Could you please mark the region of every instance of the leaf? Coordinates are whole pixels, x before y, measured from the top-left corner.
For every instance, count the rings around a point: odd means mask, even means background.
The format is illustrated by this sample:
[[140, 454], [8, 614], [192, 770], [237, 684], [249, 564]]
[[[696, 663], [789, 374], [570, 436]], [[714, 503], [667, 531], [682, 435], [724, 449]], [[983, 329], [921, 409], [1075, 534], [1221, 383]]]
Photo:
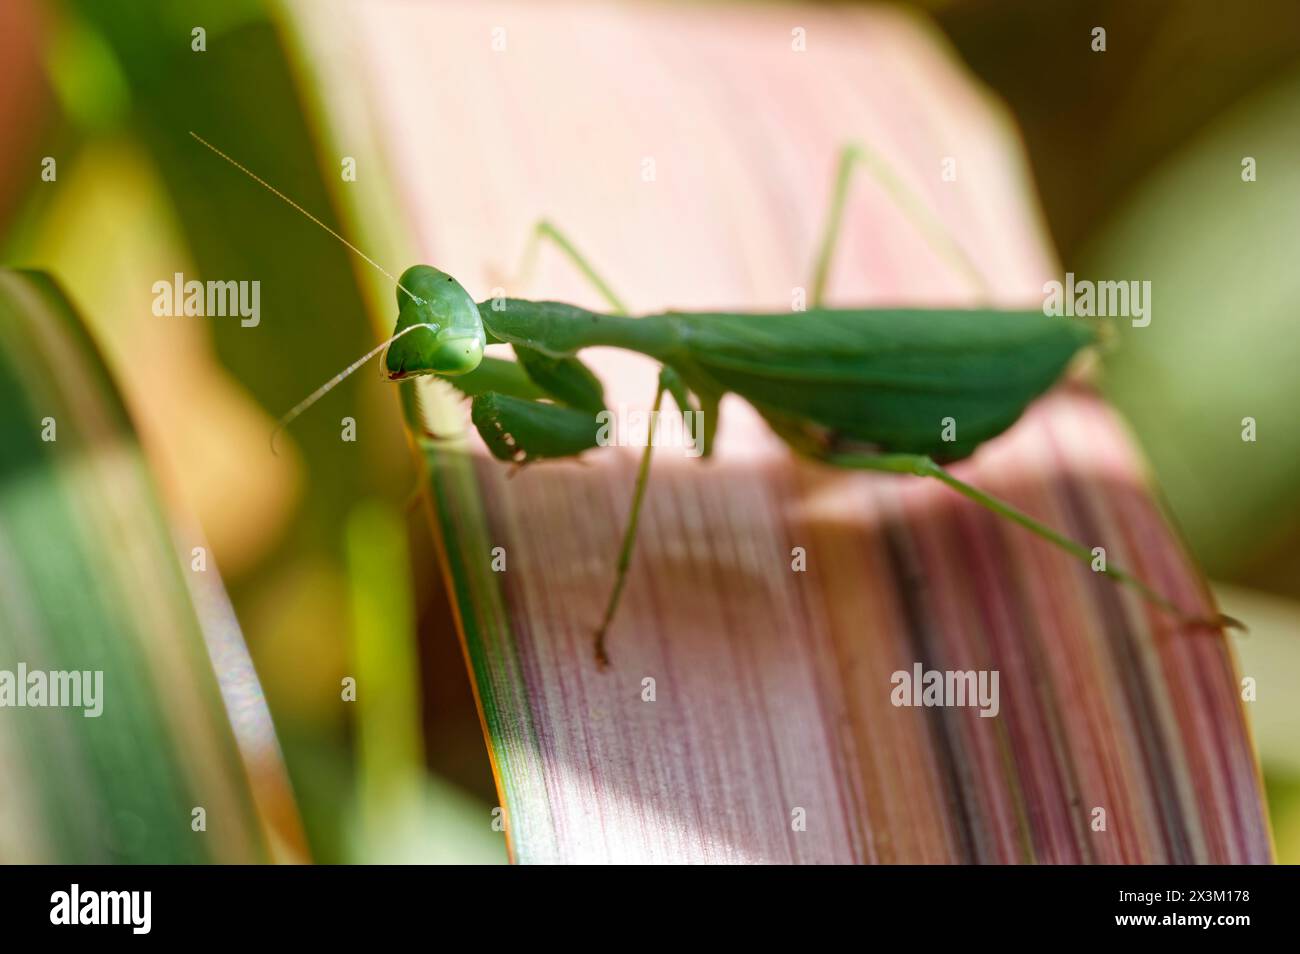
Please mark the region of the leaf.
[[492, 832], [488, 812], [453, 786], [425, 771], [419, 690], [419, 660], [412, 637], [413, 627], [405, 528], [397, 515], [375, 500], [355, 507], [346, 524], [354, 622], [352, 652], [355, 677], [359, 760], [357, 810], [355, 824], [355, 857], [363, 863], [495, 863], [505, 859], [500, 836]]
[[[0, 707], [0, 744], [7, 783], [0, 790], [0, 855], [8, 862], [252, 862], [270, 857], [262, 814], [293, 817], [266, 712], [233, 621], [222, 617], [224, 599], [214, 566], [195, 573], [197, 554], [178, 555], [124, 407], [81, 322], [57, 286], [42, 273], [0, 270], [0, 633], [0, 680], [18, 672], [80, 672], [82, 689], [98, 688], [77, 707]], [[191, 828], [198, 808], [205, 812], [206, 832]], [[232, 717], [246, 747], [242, 755], [232, 731]], [[223, 684], [214, 675], [213, 656], [223, 665]], [[188, 585], [183, 572], [205, 578]], [[192, 599], [206, 607], [202, 623]]]
[[[669, 861], [1053, 862], [1266, 861], [1271, 856], [1261, 792], [1227, 646], [1218, 634], [1176, 634], [1166, 618], [1041, 542], [929, 484], [832, 471], [796, 461], [743, 402], [724, 401], [717, 459], [706, 465], [665, 449], [656, 460], [632, 576], [611, 636], [612, 672], [597, 671], [591, 647], [631, 495], [634, 449], [604, 449], [587, 463], [529, 466], [511, 480], [472, 437], [460, 446], [424, 439], [424, 425], [444, 435], [463, 416], [439, 388], [405, 388], [405, 408], [428, 472], [425, 502], [471, 669], [516, 861]], [[550, 215], [636, 310], [787, 307], [806, 275], [838, 148], [851, 137], [869, 140], [927, 202], [990, 281], [997, 304], [1036, 305], [1055, 265], [1043, 241], [1012, 132], [916, 18], [891, 10], [630, 7], [564, 20], [523, 5], [454, 10], [341, 8], [328, 24], [295, 2], [293, 24], [326, 106], [328, 140], [374, 155], [392, 172], [344, 195], [366, 249], [417, 250], [481, 298], [493, 296], [534, 221]], [[1091, 542], [1189, 608], [1209, 608], [1204, 587], [1151, 498], [1140, 459], [1116, 418], [1088, 392], [1057, 391], [957, 472], [1066, 532]], [[829, 292], [833, 304], [969, 304], [970, 292], [887, 195], [867, 182], [855, 191]], [[923, 669], [1000, 672], [999, 713], [892, 705], [893, 675]], [[591, 355], [611, 403], [644, 407], [654, 394], [654, 367], [615, 352]], [[599, 306], [599, 295], [552, 249], [532, 283], [509, 293]], [[787, 49], [791, 22], [807, 27], [807, 55]], [[935, 174], [942, 156], [958, 157], [958, 180], [946, 184]], [[508, 22], [497, 53], [483, 27]], [[749, 90], [763, 90], [761, 108], [741, 109]]]
[[[347, 248], [189, 136], [192, 130], [275, 185], [328, 225], [347, 231], [331, 212], [327, 180], [339, 181], [339, 158], [316, 149], [307, 112], [312, 92], [300, 86], [267, 5], [259, 0], [196, 0], [182, 8], [162, 0], [144, 0], [118, 12], [94, 2], [73, 0], [66, 11], [109, 50], [130, 94], [129, 124], [110, 139], [93, 139], [51, 195], [59, 217], [47, 220], [36, 260], [50, 267], [78, 301], [105, 303], [91, 318], [170, 491], [186, 499], [212, 539], [272, 707], [316, 860], [344, 861], [348, 801], [338, 796], [353, 772], [350, 732], [337, 689], [349, 637], [341, 522], [356, 501], [379, 494], [409, 495], [413, 471], [391, 392], [374, 374], [354, 375], [282, 437], [276, 457], [267, 443], [277, 417], [368, 347], [362, 298]], [[149, 320], [147, 294], [153, 282], [181, 272], [186, 280], [259, 282], [261, 321], [247, 328], [240, 320]], [[359, 442], [340, 448], [341, 418], [353, 418]], [[190, 32], [199, 24], [207, 29], [207, 50], [193, 52]], [[101, 254], [106, 226], [114, 229], [112, 259]]]

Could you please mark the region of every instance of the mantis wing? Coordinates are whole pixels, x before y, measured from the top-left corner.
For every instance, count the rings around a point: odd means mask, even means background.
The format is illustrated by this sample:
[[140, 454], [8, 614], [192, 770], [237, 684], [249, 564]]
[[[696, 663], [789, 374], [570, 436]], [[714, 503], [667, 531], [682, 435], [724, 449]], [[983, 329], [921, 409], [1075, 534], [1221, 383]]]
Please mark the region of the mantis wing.
[[[1009, 428], [1032, 400], [1051, 387], [1076, 352], [1096, 339], [1094, 329], [1083, 323], [1032, 312], [953, 310], [826, 310], [793, 315], [685, 314], [666, 316], [678, 325], [679, 353], [671, 360], [689, 381], [702, 376], [750, 401], [788, 441], [801, 430], [840, 442], [846, 438], [890, 451], [931, 455], [950, 460], [968, 456], [981, 443]], [[943, 419], [952, 417], [955, 434], [944, 435]]]

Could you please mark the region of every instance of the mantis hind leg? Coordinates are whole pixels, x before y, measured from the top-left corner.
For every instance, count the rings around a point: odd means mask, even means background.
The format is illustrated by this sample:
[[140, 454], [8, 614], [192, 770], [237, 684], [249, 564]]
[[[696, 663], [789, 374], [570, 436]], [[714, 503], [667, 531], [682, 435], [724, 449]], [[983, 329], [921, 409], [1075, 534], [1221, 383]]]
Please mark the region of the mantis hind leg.
[[523, 285], [535, 266], [537, 251], [542, 241], [547, 240], [555, 244], [589, 281], [611, 307], [614, 313], [620, 315], [629, 314], [626, 305], [567, 236], [546, 218], [537, 222], [532, 230], [522, 258], [519, 270], [519, 281]]
[[[828, 456], [825, 460], [834, 466], [935, 478], [962, 495], [998, 515], [1014, 522], [1091, 567], [1094, 556], [1090, 549], [1050, 528], [1009, 504], [957, 478], [926, 456], [905, 454], [853, 454]], [[1163, 609], [1185, 624], [1218, 628], [1226, 627], [1245, 628], [1238, 621], [1223, 615], [1211, 618], [1195, 616], [1186, 612], [1138, 578], [1108, 562], [1103, 570], [1098, 571], [1133, 589], [1149, 602]]]
[[811, 305], [818, 308], [822, 303], [833, 258], [841, 231], [842, 220], [853, 173], [858, 166], [862, 166], [895, 202], [939, 255], [965, 276], [986, 297], [989, 291], [988, 285], [971, 259], [925, 202], [897, 174], [881, 155], [859, 143], [851, 143], [843, 148], [840, 154], [830, 205], [816, 257], [811, 285]]

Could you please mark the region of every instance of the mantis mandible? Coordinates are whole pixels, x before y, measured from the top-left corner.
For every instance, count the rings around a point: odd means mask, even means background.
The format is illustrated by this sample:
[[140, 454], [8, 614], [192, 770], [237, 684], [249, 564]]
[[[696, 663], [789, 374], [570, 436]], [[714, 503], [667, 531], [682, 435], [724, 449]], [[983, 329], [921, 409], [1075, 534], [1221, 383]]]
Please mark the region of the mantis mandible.
[[[830, 309], [822, 303], [853, 171], [863, 165], [883, 184], [942, 257], [980, 285], [979, 272], [923, 204], [876, 154], [857, 144], [843, 150], [815, 265], [810, 308], [802, 313], [672, 312], [635, 317], [564, 233], [545, 220], [534, 229], [527, 260], [541, 239], [553, 242], [589, 280], [610, 306], [606, 314], [558, 302], [503, 298], [477, 302], [453, 277], [428, 265], [414, 265], [395, 279], [398, 313], [393, 335], [317, 389], [280, 419], [277, 434], [332, 388], [382, 351], [384, 377], [393, 382], [430, 374], [446, 380], [472, 401], [471, 420], [493, 457], [517, 465], [577, 456], [599, 445], [597, 416], [606, 410], [602, 383], [577, 354], [598, 345], [626, 349], [649, 357], [661, 366], [653, 406], [657, 412], [668, 394], [681, 412], [703, 412], [702, 456], [712, 452], [721, 398], [729, 392], [746, 399], [792, 450], [834, 467], [932, 478], [1091, 566], [1092, 550], [949, 473], [941, 464], [961, 459], [1010, 427], [1033, 400], [1052, 386], [1079, 351], [1098, 342], [1098, 329], [1077, 319], [1049, 317], [1042, 310], [944, 309]], [[649, 435], [642, 453], [609, 601], [593, 637], [596, 661], [608, 666], [606, 639], [626, 582], [649, 477], [654, 440]], [[1108, 562], [1103, 572], [1186, 624], [1216, 628], [1241, 625], [1226, 615], [1208, 618], [1187, 613], [1138, 578]], [[305, 215], [391, 279], [389, 273], [314, 215], [191, 131], [191, 136]], [[947, 416], [961, 421], [960, 439], [945, 440], [938, 423]], [[515, 361], [484, 355], [488, 344], [511, 345]]]

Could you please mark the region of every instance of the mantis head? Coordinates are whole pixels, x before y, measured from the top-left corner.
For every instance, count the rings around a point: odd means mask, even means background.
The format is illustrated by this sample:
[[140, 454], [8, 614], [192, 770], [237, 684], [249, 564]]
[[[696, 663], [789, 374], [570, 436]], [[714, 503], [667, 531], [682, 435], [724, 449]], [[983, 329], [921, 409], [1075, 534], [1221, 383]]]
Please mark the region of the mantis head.
[[384, 376], [391, 381], [424, 374], [459, 375], [475, 370], [481, 362], [486, 341], [484, 327], [476, 305], [471, 296], [452, 276], [426, 265], [417, 265], [405, 270], [398, 283], [399, 316], [384, 361]]

